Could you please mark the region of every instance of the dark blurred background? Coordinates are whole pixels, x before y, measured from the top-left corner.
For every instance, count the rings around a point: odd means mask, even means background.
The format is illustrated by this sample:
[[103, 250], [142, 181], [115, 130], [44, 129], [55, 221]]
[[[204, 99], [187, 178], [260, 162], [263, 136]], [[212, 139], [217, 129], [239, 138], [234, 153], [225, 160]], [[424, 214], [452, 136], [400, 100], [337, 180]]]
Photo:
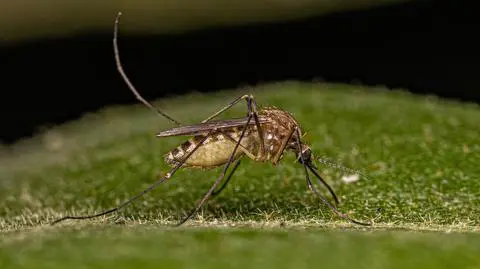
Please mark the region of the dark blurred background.
[[[123, 64], [132, 81], [147, 99], [180, 94], [190, 91], [212, 91], [272, 81], [320, 79], [331, 82], [360, 83], [366, 85], [385, 85], [391, 88], [405, 88], [418, 94], [433, 94], [448, 98], [480, 103], [479, 54], [480, 42], [477, 38], [480, 31], [479, 12], [470, 1], [412, 1], [404, 3], [280, 22], [250, 24], [246, 26], [218, 27], [181, 33], [132, 35], [122, 31], [127, 13], [122, 18], [119, 41]], [[33, 39], [27, 42], [3, 42], [0, 48], [0, 62], [2, 66], [1, 131], [0, 142], [11, 143], [36, 132], [43, 126], [61, 123], [110, 104], [126, 104], [137, 102], [124, 84], [115, 68], [112, 49], [112, 30], [102, 30], [55, 38]], [[111, 13], [112, 29], [115, 13]]]

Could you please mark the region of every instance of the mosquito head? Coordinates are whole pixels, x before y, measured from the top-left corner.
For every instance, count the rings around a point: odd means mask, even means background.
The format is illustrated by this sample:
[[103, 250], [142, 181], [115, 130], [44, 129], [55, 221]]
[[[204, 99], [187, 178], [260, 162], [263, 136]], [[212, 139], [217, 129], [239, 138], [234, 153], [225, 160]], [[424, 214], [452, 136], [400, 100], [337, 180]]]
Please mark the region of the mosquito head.
[[306, 145], [307, 144], [302, 144], [301, 146], [301, 150], [298, 150], [297, 153], [297, 157], [298, 161], [302, 164], [304, 163], [308, 165], [312, 164], [312, 158], [313, 160], [312, 152], [310, 146]]

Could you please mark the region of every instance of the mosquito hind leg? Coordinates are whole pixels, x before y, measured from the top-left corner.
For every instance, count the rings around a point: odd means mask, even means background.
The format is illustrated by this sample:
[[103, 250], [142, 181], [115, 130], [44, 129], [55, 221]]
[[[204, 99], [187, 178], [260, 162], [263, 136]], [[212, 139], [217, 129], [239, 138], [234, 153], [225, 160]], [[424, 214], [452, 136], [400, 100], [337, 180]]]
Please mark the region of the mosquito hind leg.
[[235, 163], [233, 167], [225, 181], [218, 189], [214, 190], [211, 194], [212, 197], [217, 196], [225, 189], [233, 175], [240, 164], [241, 162], [241, 158], [239, 158]]
[[207, 135], [205, 135], [195, 147], [192, 151], [187, 154], [183, 159], [165, 175], [158, 180], [147, 188], [142, 191], [133, 197], [114, 208], [95, 214], [91, 215], [75, 216], [66, 216], [56, 220], [50, 224], [53, 225], [62, 221], [69, 219], [89, 219], [109, 214], [119, 210], [127, 206], [135, 201], [145, 194], [149, 192], [157, 187], [162, 183], [166, 181], [172, 177], [175, 173], [190, 157], [203, 143], [214, 131], [210, 131]]

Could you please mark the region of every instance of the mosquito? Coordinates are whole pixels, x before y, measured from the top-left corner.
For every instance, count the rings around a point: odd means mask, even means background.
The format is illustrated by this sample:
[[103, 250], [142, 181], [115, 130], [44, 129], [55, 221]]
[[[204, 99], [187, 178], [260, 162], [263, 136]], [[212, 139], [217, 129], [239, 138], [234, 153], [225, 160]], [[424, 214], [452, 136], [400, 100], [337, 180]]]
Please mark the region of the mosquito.
[[[240, 163], [245, 156], [255, 161], [262, 162], [270, 162], [275, 167], [282, 158], [285, 151], [290, 151], [294, 153], [298, 162], [304, 167], [307, 185], [312, 192], [338, 216], [353, 223], [360, 225], [370, 226], [371, 224], [358, 221], [341, 212], [319, 192], [312, 182], [309, 171], [328, 189], [336, 204], [340, 203], [333, 190], [319, 174], [318, 169], [313, 162], [314, 158], [310, 147], [301, 141], [302, 133], [299, 124], [292, 114], [288, 112], [275, 107], [266, 107], [259, 110], [253, 96], [249, 94], [237, 98], [198, 124], [188, 125], [183, 125], [145, 100], [138, 92], [127, 76], [121, 64], [117, 40], [119, 20], [122, 12], [119, 12], [115, 20], [113, 41], [114, 55], [118, 71], [129, 88], [133, 93], [138, 101], [178, 126], [161, 132], [156, 137], [191, 136], [188, 140], [166, 154], [165, 160], [167, 164], [171, 166], [171, 170], [146, 189], [116, 207], [94, 215], [74, 216], [68, 216], [55, 220], [53, 224], [69, 219], [88, 219], [102, 216], [119, 210], [130, 204], [168, 180], [182, 167], [205, 168], [215, 168], [223, 165], [223, 169], [210, 188], [198, 202], [195, 207], [176, 225], [183, 224], [199, 211], [202, 206], [210, 197], [218, 195], [226, 187]], [[242, 118], [219, 120], [214, 119], [241, 101], [245, 101], [247, 106], [247, 116]], [[227, 174], [229, 167], [232, 167], [231, 171]]]

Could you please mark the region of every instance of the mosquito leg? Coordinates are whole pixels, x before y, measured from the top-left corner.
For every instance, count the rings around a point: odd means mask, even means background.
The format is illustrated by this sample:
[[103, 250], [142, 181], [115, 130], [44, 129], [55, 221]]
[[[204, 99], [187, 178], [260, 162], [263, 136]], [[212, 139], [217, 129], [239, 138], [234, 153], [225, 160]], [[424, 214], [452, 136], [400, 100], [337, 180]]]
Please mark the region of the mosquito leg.
[[208, 122], [209, 121], [221, 114], [232, 107], [236, 104], [242, 100], [248, 100], [249, 97], [250, 99], [250, 95], [244, 95], [237, 98], [215, 113], [210, 116], [201, 122], [202, 123]]
[[295, 128], [291, 128], [293, 129], [289, 132], [289, 135], [285, 137], [281, 144], [280, 149], [276, 154], [273, 159], [272, 162], [273, 165], [276, 165], [280, 159], [281, 156], [291, 138], [292, 137], [294, 132], [295, 132]]
[[315, 170], [313, 166], [307, 165], [307, 166], [312, 173], [317, 177], [318, 181], [322, 184], [327, 188], [334, 199], [335, 202], [338, 206], [339, 202], [339, 201], [336, 195], [333, 190], [319, 174]]
[[251, 94], [247, 100], [247, 104], [249, 112], [250, 113], [252, 114], [255, 121], [255, 124], [257, 129], [260, 145], [260, 158], [264, 157], [266, 153], [265, 150], [265, 146], [263, 129], [260, 124], [259, 121], [258, 117], [257, 106], [253, 96]]
[[260, 156], [264, 156], [265, 154], [265, 145], [264, 141], [263, 130], [261, 127], [258, 116], [257, 107], [256, 103], [253, 96], [248, 94], [239, 97], [234, 100], [221, 109], [204, 120], [201, 122], [203, 123], [207, 122], [218, 116], [224, 112], [229, 109], [242, 100], [245, 99], [247, 103], [248, 115], [252, 114], [255, 122], [258, 132], [260, 144]]
[[136, 98], [146, 106], [160, 115], [179, 126], [182, 124], [171, 117], [167, 114], [157, 108], [143, 98], [136, 89], [133, 84], [128, 77], [123, 69], [120, 59], [120, 56], [117, 42], [118, 30], [119, 21], [121, 14], [123, 13], [119, 12], [116, 18], [114, 26], [114, 35], [113, 40], [114, 54], [117, 68], [120, 74], [130, 90], [132, 91]]
[[[302, 154], [300, 154], [300, 158], [302, 162], [305, 171], [307, 183], [311, 191], [319, 197], [321, 201], [325, 204], [335, 213], [340, 217], [358, 225], [370, 226], [373, 224], [369, 223], [363, 223], [355, 220], [351, 218], [347, 215], [341, 212], [324, 197], [316, 188], [313, 184], [310, 178], [307, 168], [307, 164], [306, 164]], [[298, 148], [301, 150], [300, 132], [299, 131], [297, 127], [296, 130], [296, 140]]]
[[214, 183], [208, 191], [198, 203], [196, 207], [180, 222], [176, 225], [178, 226], [183, 224], [184, 223], [194, 215], [202, 206], [211, 195], [214, 190], [216, 189], [219, 184], [225, 177], [226, 172], [229, 167], [232, 163], [234, 159], [235, 154], [244, 136], [248, 126], [252, 118], [252, 117], [251, 113], [248, 117], [247, 122], [244, 126], [241, 134], [237, 143], [236, 143], [234, 148], [229, 158], [229, 159], [225, 165], [223, 170], [219, 177], [216, 179]]
[[[242, 145], [240, 144], [239, 146], [242, 151], [250, 158], [253, 160], [256, 160], [256, 156], [246, 148]], [[230, 135], [226, 132], [220, 130], [221, 133], [228, 139], [232, 142], [235, 143], [239, 142], [236, 140]]]
[[[320, 184], [324, 185], [328, 190], [332, 196], [334, 200], [337, 205], [339, 204], [339, 201], [335, 193], [328, 183], [317, 173], [316, 168], [312, 163], [307, 163], [309, 164], [306, 164], [309, 169], [316, 177]], [[297, 137], [299, 133], [298, 128], [297, 128], [292, 129], [297, 131]], [[299, 146], [300, 148], [299, 149], [301, 150], [301, 142], [296, 146]], [[303, 158], [301, 161], [302, 161], [303, 164]], [[301, 154], [300, 154], [301, 156], [303, 155]]]
[[[291, 138], [293, 134], [297, 129], [298, 128], [292, 128], [291, 132], [289, 134], [282, 142], [280, 149], [275, 156], [272, 161], [272, 164], [277, 164], [288, 142]], [[334, 199], [335, 203], [338, 204], [339, 202], [337, 197], [333, 190], [320, 176], [309, 164], [308, 167], [311, 171], [316, 176], [320, 183], [324, 185], [329, 191]]]
[[97, 214], [92, 215], [76, 216], [66, 216], [62, 218], [58, 219], [51, 223], [53, 225], [59, 222], [69, 219], [88, 219], [106, 215], [113, 212], [117, 211], [122, 208], [132, 203], [139, 198], [148, 192], [149, 192], [157, 187], [162, 183], [171, 178], [175, 173], [185, 162], [203, 143], [211, 134], [214, 131], [210, 131], [195, 147], [191, 152], [190, 152], [174, 167], [164, 176], [162, 177], [156, 182], [133, 197], [116, 207]]
[[241, 158], [239, 158], [235, 163], [231, 171], [223, 184], [216, 190], [211, 193], [212, 198], [213, 197], [219, 195], [225, 188], [229, 182], [233, 175], [236, 170], [240, 164], [241, 162]]

